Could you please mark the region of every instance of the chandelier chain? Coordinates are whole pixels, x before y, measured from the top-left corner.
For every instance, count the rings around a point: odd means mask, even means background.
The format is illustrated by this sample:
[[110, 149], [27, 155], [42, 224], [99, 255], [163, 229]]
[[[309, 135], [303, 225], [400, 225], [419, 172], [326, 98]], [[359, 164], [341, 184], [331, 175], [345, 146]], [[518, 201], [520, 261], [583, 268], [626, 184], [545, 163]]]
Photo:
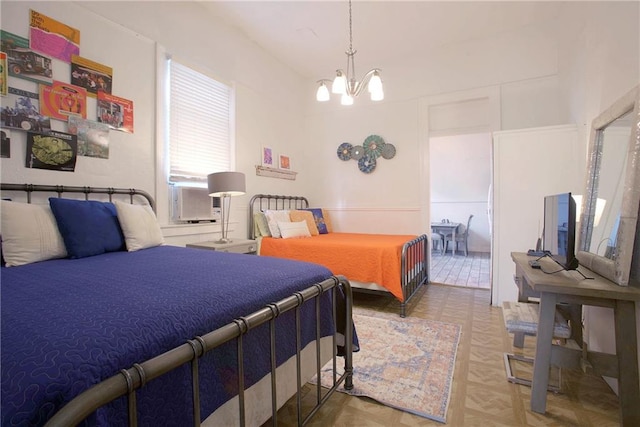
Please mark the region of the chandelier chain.
[[352, 5], [351, 0], [349, 0], [349, 32], [350, 40], [349, 51], [352, 52], [353, 52], [352, 43]]

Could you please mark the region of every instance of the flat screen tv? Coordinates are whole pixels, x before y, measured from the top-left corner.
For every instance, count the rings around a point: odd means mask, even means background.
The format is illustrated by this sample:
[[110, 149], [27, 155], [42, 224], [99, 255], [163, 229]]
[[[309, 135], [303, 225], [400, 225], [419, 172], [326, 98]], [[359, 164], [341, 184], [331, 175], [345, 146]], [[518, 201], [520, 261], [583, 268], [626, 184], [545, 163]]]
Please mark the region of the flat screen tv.
[[544, 199], [544, 222], [543, 249], [548, 252], [550, 257], [566, 270], [576, 270], [579, 264], [575, 256], [576, 211], [576, 204], [570, 192], [561, 194], [546, 196]]

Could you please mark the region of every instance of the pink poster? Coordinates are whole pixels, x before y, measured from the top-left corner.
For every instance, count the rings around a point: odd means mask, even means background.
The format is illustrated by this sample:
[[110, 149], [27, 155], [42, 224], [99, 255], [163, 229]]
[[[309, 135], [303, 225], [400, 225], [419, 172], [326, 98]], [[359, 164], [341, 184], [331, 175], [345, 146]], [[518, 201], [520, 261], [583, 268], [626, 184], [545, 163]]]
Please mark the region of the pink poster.
[[38, 12], [30, 10], [30, 48], [66, 62], [70, 64], [72, 55], [79, 55], [80, 37], [80, 31], [64, 24]]

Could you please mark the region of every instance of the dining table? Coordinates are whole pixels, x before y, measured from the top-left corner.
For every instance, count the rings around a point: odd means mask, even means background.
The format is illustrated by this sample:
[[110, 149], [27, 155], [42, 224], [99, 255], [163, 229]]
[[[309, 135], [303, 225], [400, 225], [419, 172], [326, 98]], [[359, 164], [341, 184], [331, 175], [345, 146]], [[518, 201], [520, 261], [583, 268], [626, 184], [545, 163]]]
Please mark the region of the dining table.
[[444, 236], [451, 235], [451, 239], [453, 243], [452, 252], [452, 256], [454, 256], [456, 251], [456, 247], [455, 243], [456, 239], [456, 233], [461, 223], [455, 222], [432, 222], [431, 227], [432, 233], [437, 233], [443, 235], [442, 248], [442, 255], [444, 255], [446, 251], [446, 241], [444, 240]]

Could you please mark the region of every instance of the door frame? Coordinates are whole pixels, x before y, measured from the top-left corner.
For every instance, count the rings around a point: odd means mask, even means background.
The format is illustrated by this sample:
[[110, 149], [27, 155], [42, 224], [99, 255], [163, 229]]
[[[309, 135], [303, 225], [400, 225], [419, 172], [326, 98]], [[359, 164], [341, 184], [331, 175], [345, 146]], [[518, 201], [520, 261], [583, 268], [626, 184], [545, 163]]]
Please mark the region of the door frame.
[[[419, 187], [420, 197], [420, 207], [423, 230], [430, 230], [431, 217], [430, 172], [430, 138], [438, 136], [449, 136], [472, 133], [492, 133], [501, 130], [501, 93], [499, 85], [447, 93], [419, 98], [418, 103], [418, 136], [420, 160], [419, 169], [420, 183]], [[437, 117], [436, 109], [445, 109], [449, 114], [442, 117]], [[493, 214], [490, 202], [490, 228], [494, 231]], [[493, 268], [491, 265], [490, 278], [491, 288], [493, 288]], [[492, 232], [491, 239], [491, 257], [494, 251], [494, 241]], [[491, 164], [491, 175], [493, 178], [493, 164]], [[491, 188], [495, 187], [491, 181]]]

